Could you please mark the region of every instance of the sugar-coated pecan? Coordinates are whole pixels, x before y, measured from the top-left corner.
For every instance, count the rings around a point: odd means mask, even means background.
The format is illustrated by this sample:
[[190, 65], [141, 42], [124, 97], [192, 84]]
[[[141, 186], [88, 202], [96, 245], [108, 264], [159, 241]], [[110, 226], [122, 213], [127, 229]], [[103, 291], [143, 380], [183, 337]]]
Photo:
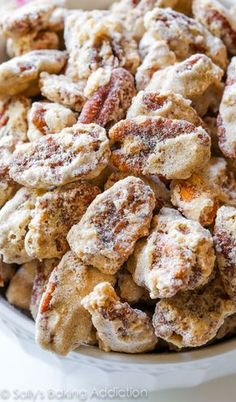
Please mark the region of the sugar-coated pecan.
[[54, 187], [63, 185], [81, 179], [92, 179], [98, 176], [107, 165], [110, 154], [109, 142], [106, 135], [105, 129], [95, 124], [86, 125], [78, 123], [71, 127], [63, 129], [60, 133], [56, 134], [43, 136], [42, 138], [31, 143], [22, 145], [19, 149], [14, 152], [10, 167], [10, 175], [15, 181], [28, 187], [49, 189]]
[[135, 73], [140, 62], [140, 58], [138, 53], [137, 44], [128, 34], [119, 18], [109, 11], [96, 10], [92, 11], [80, 11], [67, 15], [65, 22], [65, 42], [69, 55], [68, 63], [66, 71], [66, 75], [76, 82], [87, 80], [91, 74], [99, 68], [111, 68], [124, 67], [132, 73]]
[[131, 176], [118, 182], [100, 195], [93, 201], [78, 224], [72, 227], [67, 238], [70, 246], [77, 256], [83, 260], [85, 264], [94, 266], [103, 272], [108, 273], [115, 273], [123, 264], [128, 258], [133, 251], [135, 243], [139, 238], [148, 234], [150, 224], [155, 203], [155, 196], [151, 188], [144, 183], [141, 179]]
[[52, 28], [52, 21], [49, 20], [53, 17], [53, 14], [57, 8], [64, 5], [64, 0], [36, 0], [10, 11], [6, 14], [4, 16], [1, 21], [1, 28], [3, 32], [6, 37], [16, 37], [23, 36], [36, 31], [37, 32], [48, 28]]
[[146, 90], [144, 91], [140, 91], [137, 96], [133, 98], [132, 103], [127, 113], [127, 118], [133, 118], [141, 115], [152, 116], [158, 116], [171, 119], [184, 120], [188, 121], [196, 126], [204, 126], [203, 122], [196, 112], [191, 106], [191, 101], [186, 99], [181, 95], [175, 93], [171, 91], [164, 92], [150, 91]]
[[42, 102], [34, 102], [28, 114], [28, 130], [27, 135], [29, 140], [33, 141], [38, 139], [45, 135], [50, 134], [58, 133], [62, 130], [67, 127], [73, 126], [77, 120], [75, 114], [69, 109], [61, 105], [56, 103]]
[[227, 71], [227, 77], [226, 84], [222, 100], [220, 106], [219, 113], [217, 121], [218, 129], [219, 147], [224, 155], [229, 158], [236, 159], [236, 144], [235, 129], [236, 119], [235, 115], [236, 111], [236, 104], [235, 100], [236, 98], [236, 57], [233, 57]]
[[59, 49], [59, 38], [57, 33], [48, 31], [41, 31], [32, 34], [26, 35], [22, 37], [16, 38], [11, 38], [7, 39], [6, 47], [7, 53], [10, 57], [20, 56], [26, 53], [34, 50], [49, 49]]
[[66, 185], [37, 197], [32, 219], [29, 225], [27, 234], [25, 238], [25, 247], [28, 254], [32, 257], [41, 260], [47, 258], [58, 258], [63, 256], [67, 252], [69, 248], [66, 237], [71, 227], [80, 221], [87, 208], [93, 200], [100, 192], [99, 188], [88, 183], [76, 181], [77, 182]]
[[66, 62], [68, 53], [57, 50], [35, 50], [9, 60], [0, 65], [0, 94], [6, 94], [13, 95], [21, 93], [24, 93], [28, 95], [34, 95], [39, 93], [38, 82], [39, 76], [42, 71], [45, 71], [49, 73], [60, 73]]
[[109, 132], [109, 136], [112, 142], [112, 152], [111, 161], [120, 171], [141, 175], [161, 175], [168, 179], [188, 178], [195, 171], [207, 163], [210, 157], [210, 138], [206, 131], [201, 127], [197, 127], [183, 120], [173, 120], [160, 117], [140, 116], [135, 118], [124, 120], [116, 124]]
[[206, 284], [211, 276], [214, 267], [215, 259], [212, 236], [209, 231], [205, 229], [198, 223], [184, 218], [178, 211], [168, 208], [162, 208], [160, 212], [154, 219], [153, 228], [151, 233], [147, 239], [141, 240], [137, 243], [134, 253], [130, 258], [128, 262], [128, 269], [132, 273], [134, 281], [140, 286], [146, 287], [149, 290], [151, 298], [167, 298], [172, 297], [179, 292], [197, 288]]
[[223, 70], [221, 69], [212, 62], [210, 58], [203, 54], [195, 54], [182, 62], [166, 68], [155, 73], [146, 89], [149, 91], [171, 91], [177, 94], [181, 94], [183, 97], [191, 100], [193, 106], [201, 116], [204, 116], [207, 112], [209, 108], [214, 109], [220, 101], [222, 94], [222, 87], [221, 80], [223, 76]]
[[98, 283], [105, 281], [115, 284], [115, 277], [111, 275], [103, 274], [93, 267], [85, 266], [72, 252], [68, 252], [62, 259], [58, 266], [52, 272], [40, 302], [39, 309], [36, 320], [36, 341], [42, 348], [50, 350], [61, 355], [65, 355], [90, 339], [92, 328], [92, 322], [89, 314], [83, 307], [81, 303], [81, 299], [91, 292]]
[[140, 310], [134, 309], [126, 302], [121, 302], [119, 298], [116, 294], [111, 284], [107, 282], [104, 282], [97, 285], [92, 292], [83, 299], [82, 300], [82, 304], [87, 311], [91, 314], [93, 324], [97, 330], [98, 336], [100, 343], [99, 345], [102, 350], [129, 353], [143, 353], [154, 349], [157, 343], [157, 339], [154, 333], [151, 321], [147, 314]]
[[217, 258], [219, 268], [222, 279], [226, 290], [229, 295], [236, 304], [236, 208], [228, 206], [222, 206], [217, 213], [216, 221], [214, 229], [214, 236], [216, 248]]
[[119, 68], [112, 70], [109, 83], [103, 86], [99, 87], [91, 97], [85, 104], [80, 115], [79, 120], [83, 124], [96, 123], [103, 127], [109, 127], [113, 125], [118, 121], [125, 117], [126, 112], [130, 105], [135, 92], [134, 78], [128, 71], [122, 68]]
[[219, 329], [224, 323], [225, 319], [236, 312], [234, 304], [227, 296], [220, 280], [217, 277], [213, 282], [209, 283], [206, 287], [200, 290], [192, 292], [184, 292], [169, 299], [164, 299], [157, 303], [155, 313], [153, 317], [153, 323], [155, 330], [156, 336], [180, 348], [189, 347], [196, 347], [204, 345], [215, 337]]
[[215, 36], [221, 39], [224, 43], [227, 49], [232, 55], [236, 55], [236, 21], [229, 9], [224, 6], [220, 1], [216, 0], [193, 0], [193, 9], [194, 17], [201, 23]]
[[145, 15], [145, 26], [149, 33], [157, 40], [162, 40], [166, 41], [171, 50], [176, 54], [177, 60], [181, 61], [196, 53], [203, 53], [210, 57], [214, 63], [225, 69], [227, 65], [227, 54], [226, 49], [222, 41], [218, 38], [212, 35], [205, 27], [195, 20], [170, 9], [165, 9], [155, 8]]
[[61, 104], [67, 107], [79, 112], [82, 108], [85, 102], [85, 98], [83, 94], [83, 91], [78, 83], [72, 82], [69, 78], [64, 75], [59, 75], [49, 74], [44, 72], [40, 74], [40, 79], [39, 83], [42, 95], [51, 101]]

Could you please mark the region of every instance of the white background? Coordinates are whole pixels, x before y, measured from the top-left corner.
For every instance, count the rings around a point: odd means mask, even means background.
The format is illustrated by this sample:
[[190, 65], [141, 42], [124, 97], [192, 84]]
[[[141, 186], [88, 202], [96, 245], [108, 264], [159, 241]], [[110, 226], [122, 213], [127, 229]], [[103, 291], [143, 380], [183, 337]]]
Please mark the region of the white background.
[[[28, 394], [23, 394], [23, 391], [27, 392], [31, 390], [35, 395], [39, 390], [38, 399], [42, 395], [46, 400], [50, 400], [48, 392], [51, 391], [79, 391], [84, 390], [90, 393], [93, 387], [93, 382], [98, 381], [91, 376], [89, 372], [83, 372], [78, 366], [78, 374], [76, 382], [71, 383], [71, 377], [69, 373], [66, 375], [60, 371], [60, 367], [55, 364], [54, 366], [49, 365], [25, 353], [15, 339], [0, 332], [0, 397], [2, 390], [7, 390], [11, 392], [11, 396], [8, 401], [19, 400], [31, 401], [34, 399]], [[153, 394], [149, 394], [148, 399], [135, 399], [139, 401], [160, 402], [236, 402], [236, 375], [225, 378], [219, 379], [210, 383], [194, 388], [183, 390], [177, 390], [163, 391]], [[57, 399], [50, 399], [55, 401], [60, 400], [66, 401], [70, 399], [59, 399], [60, 394]], [[110, 402], [117, 401], [117, 399], [104, 399]], [[97, 401], [98, 399], [94, 397], [93, 399], [86, 399], [89, 401]], [[116, 384], [110, 384], [111, 388]], [[18, 398], [19, 395], [23, 398]], [[128, 400], [122, 399], [126, 402]]]

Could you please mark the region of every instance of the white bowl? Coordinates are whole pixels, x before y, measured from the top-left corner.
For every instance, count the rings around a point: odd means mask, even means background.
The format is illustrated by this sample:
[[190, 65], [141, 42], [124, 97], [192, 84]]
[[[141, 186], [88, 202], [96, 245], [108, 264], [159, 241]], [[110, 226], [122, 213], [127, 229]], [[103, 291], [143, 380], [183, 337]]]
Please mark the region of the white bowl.
[[[34, 338], [34, 322], [25, 315], [10, 305], [0, 296], [0, 325], [1, 331], [5, 331], [9, 335], [13, 335], [27, 352], [38, 358], [55, 365], [60, 365], [65, 372], [76, 375], [76, 367], [83, 367], [87, 374], [89, 366], [89, 372], [98, 378], [100, 386], [111, 385], [123, 388], [127, 387], [132, 388], [142, 388], [148, 391], [181, 387], [190, 387], [226, 375], [236, 373], [236, 339], [230, 340], [190, 352], [174, 353], [132, 355], [117, 353], [106, 353], [101, 351], [95, 347], [81, 347], [75, 352], [70, 353], [67, 357], [63, 358], [41, 350], [35, 343]], [[111, 0], [96, 0], [92, 1], [84, 0], [68, 0], [68, 5], [72, 8], [107, 8], [113, 1]], [[0, 60], [4, 59], [3, 45], [0, 41]], [[235, 5], [234, 0], [225, 0], [224, 3], [228, 5]]]

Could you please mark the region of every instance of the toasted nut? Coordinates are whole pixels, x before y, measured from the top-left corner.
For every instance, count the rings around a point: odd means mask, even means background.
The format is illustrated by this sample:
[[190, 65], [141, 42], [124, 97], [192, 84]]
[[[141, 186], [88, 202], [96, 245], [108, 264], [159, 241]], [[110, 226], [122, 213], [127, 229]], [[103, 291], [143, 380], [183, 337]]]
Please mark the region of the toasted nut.
[[16, 273], [11, 280], [8, 288], [6, 293], [6, 297], [9, 303], [17, 307], [25, 310], [29, 310], [30, 304], [31, 295], [33, 284], [34, 279], [36, 272], [36, 268], [38, 263], [37, 261], [34, 261], [23, 264]]
[[92, 326], [92, 322], [89, 313], [81, 306], [81, 299], [91, 292], [98, 283], [105, 281], [110, 281], [113, 285], [116, 279], [110, 275], [103, 274], [94, 268], [85, 266], [72, 252], [68, 252], [63, 258], [60, 263], [53, 271], [47, 284], [46, 289], [42, 296], [36, 320], [36, 341], [42, 348], [50, 350], [61, 355], [65, 355], [87, 341], [91, 334]]
[[3, 32], [6, 37], [16, 37], [23, 36], [36, 31], [37, 32], [51, 27], [50, 19], [52, 18], [53, 13], [57, 8], [64, 5], [64, 0], [37, 0], [29, 3], [10, 11], [7, 15], [5, 15], [1, 22], [1, 28]]
[[111, 73], [109, 83], [99, 88], [85, 104], [80, 115], [79, 120], [83, 124], [96, 123], [103, 127], [109, 127], [125, 117], [127, 109], [128, 109], [135, 94], [135, 88], [133, 76], [126, 70], [122, 68], [116, 68]]
[[46, 259], [41, 262], [38, 262], [36, 268], [36, 273], [33, 281], [33, 285], [31, 294], [30, 305], [30, 311], [34, 319], [36, 320], [40, 303], [42, 296], [46, 289], [47, 284], [50, 276], [54, 268], [59, 264], [60, 260], [56, 259]]
[[141, 47], [145, 47], [146, 53], [141, 64], [138, 68], [135, 76], [137, 89], [140, 90], [145, 89], [149, 83], [155, 72], [160, 70], [168, 66], [173, 65], [176, 61], [176, 57], [174, 53], [169, 48], [165, 41], [157, 41], [150, 38], [147, 33], [141, 41], [139, 47], [142, 54], [143, 48]]
[[109, 142], [106, 136], [105, 129], [95, 124], [86, 125], [79, 123], [69, 128], [65, 128], [61, 133], [52, 135], [47, 135], [38, 140], [22, 146], [14, 152], [10, 170], [10, 175], [15, 181], [28, 187], [49, 189], [54, 187], [63, 185], [81, 179], [91, 179], [98, 176], [107, 165], [110, 154]]
[[77, 83], [72, 82], [69, 78], [63, 75], [59, 75], [49, 74], [45, 72], [40, 74], [40, 80], [39, 82], [42, 95], [51, 101], [56, 102], [74, 110], [80, 112], [85, 102], [85, 98], [80, 87]]
[[67, 252], [69, 248], [66, 237], [71, 227], [80, 221], [87, 208], [94, 199], [100, 192], [99, 188], [84, 182], [77, 182], [69, 184], [37, 197], [32, 219], [28, 227], [28, 232], [25, 238], [25, 249], [29, 256], [41, 260], [47, 258], [57, 258], [61, 257]]
[[147, 235], [148, 233], [153, 211], [155, 204], [155, 197], [153, 192], [149, 186], [145, 185], [143, 181], [132, 176], [118, 182], [113, 186], [100, 195], [93, 201], [80, 221], [77, 225], [73, 226], [68, 235], [67, 239], [71, 248], [76, 254], [85, 264], [94, 266], [105, 273], [115, 273], [123, 264], [128, 258], [133, 251], [135, 243], [139, 238]]
[[101, 67], [111, 69], [119, 67], [124, 67], [132, 73], [135, 73], [140, 62], [140, 58], [138, 53], [137, 44], [127, 33], [119, 18], [115, 17], [111, 12], [98, 10], [84, 12], [80, 11], [67, 15], [65, 22], [65, 39], [66, 47], [69, 53], [68, 63], [66, 73], [73, 81], [77, 82], [87, 80], [94, 71]]
[[210, 232], [202, 227], [199, 223], [183, 218], [181, 214], [173, 209], [167, 208], [163, 208], [154, 220], [154, 226], [152, 231], [148, 238], [137, 243], [134, 254], [130, 258], [128, 262], [128, 269], [132, 274], [135, 282], [140, 286], [146, 287], [149, 290], [151, 298], [159, 298], [172, 297], [178, 292], [197, 288], [206, 284], [211, 276], [214, 267], [215, 257], [213, 246], [213, 241]]
[[175, 345], [179, 348], [188, 347], [196, 347], [204, 345], [215, 337], [219, 329], [224, 323], [225, 319], [235, 313], [236, 309], [232, 301], [228, 298], [220, 281], [217, 279], [208, 284], [206, 288], [199, 291], [189, 292], [184, 292], [170, 299], [164, 299], [157, 303], [155, 313], [153, 317], [153, 323], [156, 335], [157, 336]]
[[39, 76], [42, 71], [45, 71], [52, 74], [55, 73], [60, 73], [66, 62], [67, 58], [67, 53], [57, 50], [36, 50], [14, 58], [1, 64], [0, 67], [0, 94], [6, 94], [13, 95], [22, 93], [35, 95], [39, 93], [38, 82]]
[[214, 222], [218, 207], [222, 203], [231, 204], [236, 206], [236, 182], [232, 173], [227, 168], [226, 161], [222, 158], [212, 157], [211, 159], [204, 169], [196, 173], [186, 180], [176, 180], [171, 183], [171, 198], [172, 202], [187, 218], [199, 221], [204, 226], [210, 225]]
[[7, 263], [15, 263], [20, 264], [31, 261], [32, 259], [26, 252], [24, 245], [24, 240], [32, 214], [35, 205], [36, 197], [36, 193], [25, 188], [18, 190], [14, 197], [5, 204], [0, 211], [0, 253], [3, 257], [3, 261]]
[[123, 22], [126, 28], [134, 38], [138, 41], [141, 39], [145, 31], [144, 22], [144, 17], [147, 12], [151, 10], [155, 7], [172, 7], [177, 4], [178, 0], [120, 0], [122, 1], [116, 2], [112, 5], [111, 9], [115, 15], [119, 17]]
[[100, 348], [101, 346], [104, 351], [114, 351], [128, 353], [143, 353], [154, 349], [157, 343], [157, 339], [155, 336], [151, 321], [147, 314], [140, 310], [131, 308], [128, 303], [122, 303], [116, 294], [111, 284], [107, 282], [104, 282], [97, 285], [91, 293], [82, 300], [82, 304], [86, 310], [88, 310], [92, 317], [93, 324], [97, 330], [98, 336], [101, 340]]
[[188, 178], [193, 172], [197, 170], [208, 162], [210, 155], [210, 138], [206, 131], [201, 127], [196, 128], [195, 126], [183, 120], [173, 120], [160, 117], [149, 117], [142, 116], [131, 119], [123, 120], [115, 125], [109, 132], [109, 136], [113, 144], [112, 151], [111, 162], [121, 171], [139, 175], [161, 175], [168, 179]]
[[217, 0], [193, 0], [193, 9], [194, 17], [201, 23], [215, 36], [221, 39], [224, 43], [227, 49], [232, 55], [236, 55], [236, 22], [231, 13], [222, 3]]
[[227, 292], [234, 302], [236, 304], [236, 208], [228, 206], [222, 206], [217, 213], [216, 221], [214, 231], [214, 236], [216, 248], [217, 255], [217, 259], [220, 272], [225, 288]]
[[61, 105], [56, 103], [40, 102], [34, 102], [28, 114], [28, 131], [27, 135], [30, 141], [33, 141], [39, 139], [44, 135], [58, 133], [65, 128], [73, 126], [76, 122], [76, 117], [74, 113], [69, 109]]
[[153, 10], [147, 13], [144, 20], [145, 22], [145, 26], [149, 33], [157, 40], [162, 40], [166, 41], [170, 49], [176, 54], [177, 60], [181, 61], [196, 53], [204, 53], [211, 58], [214, 63], [225, 69], [228, 62], [226, 49], [222, 41], [218, 38], [214, 36], [204, 27], [200, 23], [193, 19], [188, 17], [185, 15], [169, 9], [154, 8]]
[[180, 94], [185, 98], [190, 99], [194, 108], [196, 109], [201, 116], [205, 115], [209, 108], [215, 108], [222, 94], [222, 88], [221, 79], [223, 76], [223, 71], [217, 66], [206, 56], [202, 54], [196, 54], [182, 62], [166, 68], [155, 73], [146, 89], [149, 91], [157, 91], [162, 92], [167, 91], [171, 91], [175, 93]]
[[236, 149], [235, 126], [236, 119], [235, 118], [236, 108], [235, 104], [236, 86], [236, 57], [233, 57], [227, 71], [227, 79], [225, 88], [219, 111], [218, 120], [217, 119], [218, 129], [219, 147], [224, 155], [229, 158], [236, 159]]
[[185, 120], [191, 123], [196, 126], [204, 126], [203, 122], [196, 112], [191, 106], [191, 101], [184, 99], [182, 95], [176, 94], [172, 91], [162, 92], [152, 92], [147, 90], [145, 91], [140, 91], [137, 96], [133, 98], [132, 104], [129, 109], [127, 113], [127, 118], [131, 118], [136, 117], [141, 115], [150, 116], [158, 116], [171, 119]]

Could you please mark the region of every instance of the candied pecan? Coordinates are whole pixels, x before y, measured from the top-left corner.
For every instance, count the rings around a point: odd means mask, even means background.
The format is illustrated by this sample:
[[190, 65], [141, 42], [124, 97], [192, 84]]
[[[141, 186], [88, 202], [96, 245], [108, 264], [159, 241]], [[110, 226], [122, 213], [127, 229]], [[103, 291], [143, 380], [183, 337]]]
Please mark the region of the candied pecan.
[[92, 322], [89, 314], [83, 307], [81, 303], [82, 298], [92, 291], [97, 284], [104, 281], [108, 281], [114, 284], [115, 280], [114, 276], [101, 273], [96, 268], [85, 266], [72, 252], [68, 252], [62, 259], [58, 266], [53, 270], [41, 299], [38, 313], [36, 319], [36, 341], [41, 347], [55, 352], [61, 355], [65, 355], [77, 347], [82, 343], [86, 343], [90, 337], [92, 328]]
[[148, 234], [150, 224], [155, 203], [155, 196], [150, 187], [146, 185], [141, 179], [131, 176], [118, 182], [100, 195], [93, 201], [78, 224], [73, 226], [68, 235], [67, 239], [71, 248], [82, 261], [86, 264], [91, 264], [103, 272], [108, 273], [115, 273], [123, 264], [128, 258], [133, 251], [135, 243], [139, 238]]
[[200, 290], [192, 292], [183, 292], [169, 299], [164, 299], [157, 303], [155, 313], [153, 317], [153, 324], [156, 336], [180, 348], [189, 347], [196, 347], [204, 345], [215, 337], [218, 331], [223, 324], [225, 319], [236, 312], [233, 302], [227, 297], [222, 284], [217, 277], [213, 282], [209, 283], [206, 287]]
[[222, 3], [217, 0], [193, 0], [193, 9], [194, 17], [208, 29], [215, 36], [221, 39], [224, 43], [227, 49], [232, 55], [236, 55], [236, 22], [231, 13]]
[[75, 114], [69, 109], [59, 104], [54, 103], [42, 102], [34, 102], [28, 114], [28, 131], [27, 135], [30, 141], [33, 141], [38, 139], [45, 135], [50, 134], [59, 133], [63, 129], [67, 127], [73, 126], [77, 120]]
[[166, 41], [171, 50], [175, 52], [177, 59], [180, 61], [184, 60], [188, 57], [196, 53], [204, 53], [211, 58], [214, 63], [225, 69], [227, 66], [227, 54], [226, 49], [223, 43], [220, 39], [215, 37], [204, 27], [198, 22], [193, 19], [188, 17], [185, 15], [169, 9], [164, 9], [156, 8], [145, 15], [145, 26], [148, 32], [157, 40], [162, 40]]
[[35, 50], [48, 49], [59, 49], [59, 39], [58, 35], [54, 32], [45, 31], [41, 31], [41, 32], [30, 34], [29, 35], [17, 38], [11, 38], [7, 39], [6, 50], [7, 48], [7, 54], [11, 57], [19, 56], [31, 51]]
[[99, 339], [101, 341], [99, 345], [102, 350], [107, 351], [114, 351], [128, 353], [143, 353], [154, 349], [157, 343], [157, 339], [155, 336], [151, 321], [147, 314], [140, 310], [134, 309], [127, 303], [123, 303], [116, 294], [111, 284], [107, 282], [104, 282], [97, 285], [92, 292], [82, 299], [82, 305], [91, 314], [93, 324], [97, 330]]
[[229, 158], [236, 159], [236, 147], [235, 126], [236, 120], [235, 116], [236, 110], [236, 105], [235, 101], [236, 93], [236, 57], [233, 57], [227, 71], [227, 77], [226, 84], [222, 100], [220, 106], [219, 113], [217, 121], [218, 129], [219, 147], [224, 155]]
[[51, 24], [50, 19], [57, 8], [64, 5], [64, 0], [52, 0], [48, 1], [42, 0], [36, 0], [8, 12], [4, 17], [1, 22], [1, 28], [3, 32], [6, 37], [17, 37], [26, 35], [32, 32], [37, 32], [43, 29], [49, 28]]
[[69, 78], [64, 75], [59, 75], [49, 74], [45, 72], [40, 74], [40, 79], [39, 83], [42, 95], [51, 101], [56, 102], [74, 110], [80, 112], [85, 102], [85, 98], [83, 94], [79, 84], [72, 82]]
[[165, 118], [183, 120], [189, 121], [191, 123], [196, 126], [204, 126], [203, 122], [196, 112], [191, 106], [191, 102], [182, 96], [171, 91], [163, 92], [155, 92], [145, 90], [147, 91], [141, 91], [134, 97], [131, 105], [127, 113], [127, 118], [131, 118], [136, 117], [141, 115], [150, 116], [160, 116]]
[[214, 230], [214, 236], [216, 248], [217, 255], [218, 265], [223, 282], [226, 290], [229, 295], [236, 304], [236, 208], [228, 206], [222, 206], [218, 211], [215, 225]]
[[135, 94], [135, 88], [133, 76], [126, 70], [122, 68], [119, 68], [112, 70], [109, 83], [104, 86], [99, 87], [99, 88], [84, 105], [79, 120], [83, 124], [96, 123], [103, 127], [109, 127], [113, 125], [124, 117], [131, 103], [132, 99]]
[[88, 207], [93, 200], [100, 192], [99, 188], [88, 183], [77, 182], [66, 185], [37, 197], [32, 219], [28, 227], [28, 231], [25, 240], [25, 247], [29, 256], [41, 260], [47, 258], [57, 258], [61, 257], [67, 252], [69, 248], [66, 237], [70, 229], [74, 224], [78, 223]]
[[38, 82], [39, 76], [42, 71], [45, 71], [49, 73], [60, 73], [66, 62], [68, 53], [57, 50], [35, 50], [9, 60], [0, 65], [0, 94], [6, 94], [13, 95], [22, 93], [35, 95], [39, 93]]
[[11, 280], [6, 293], [6, 297], [9, 303], [15, 306], [25, 310], [29, 310], [30, 306], [31, 292], [32, 292], [34, 277], [35, 279], [36, 269], [38, 263], [37, 261], [33, 261], [23, 264], [17, 271]]
[[109, 136], [112, 142], [112, 152], [111, 161], [120, 171], [141, 175], [161, 175], [168, 179], [188, 178], [195, 171], [207, 163], [210, 157], [210, 138], [206, 131], [201, 127], [197, 127], [183, 120], [173, 120], [160, 117], [152, 117], [140, 116], [135, 118], [124, 120], [116, 124], [109, 132]]
[[138, 53], [137, 44], [127, 33], [119, 18], [115, 17], [110, 11], [97, 10], [91, 11], [79, 11], [68, 15], [65, 21], [65, 42], [69, 55], [68, 63], [66, 71], [66, 75], [76, 82], [87, 80], [91, 74], [101, 67], [113, 69], [119, 67], [124, 67], [132, 73], [135, 73], [140, 62], [140, 58]]
[[28, 187], [49, 189], [56, 186], [60, 186], [81, 179], [91, 179], [97, 177], [107, 165], [110, 154], [109, 142], [106, 136], [105, 129], [95, 124], [86, 125], [78, 123], [73, 126], [64, 129], [58, 134], [44, 136], [40, 139], [28, 144], [23, 145], [13, 153], [13, 157], [10, 166], [10, 176], [17, 182]]
[[157, 91], [161, 92], [166, 91], [171, 91], [175, 93], [180, 94], [185, 98], [192, 100], [192, 105], [201, 116], [205, 115], [209, 108], [216, 108], [221, 99], [223, 87], [221, 83], [221, 79], [223, 76], [223, 71], [210, 60], [206, 55], [201, 54], [197, 54], [190, 57], [184, 61], [156, 72], [153, 76], [146, 90], [151, 91]]
[[154, 219], [153, 228], [151, 233], [147, 239], [141, 240], [137, 243], [134, 253], [130, 258], [128, 262], [128, 269], [132, 273], [134, 281], [140, 286], [146, 287], [149, 290], [151, 298], [159, 298], [172, 297], [178, 292], [197, 288], [206, 284], [211, 276], [214, 267], [215, 257], [213, 246], [213, 241], [210, 232], [202, 227], [199, 223], [185, 219], [178, 211], [168, 208], [162, 208], [160, 212]]

